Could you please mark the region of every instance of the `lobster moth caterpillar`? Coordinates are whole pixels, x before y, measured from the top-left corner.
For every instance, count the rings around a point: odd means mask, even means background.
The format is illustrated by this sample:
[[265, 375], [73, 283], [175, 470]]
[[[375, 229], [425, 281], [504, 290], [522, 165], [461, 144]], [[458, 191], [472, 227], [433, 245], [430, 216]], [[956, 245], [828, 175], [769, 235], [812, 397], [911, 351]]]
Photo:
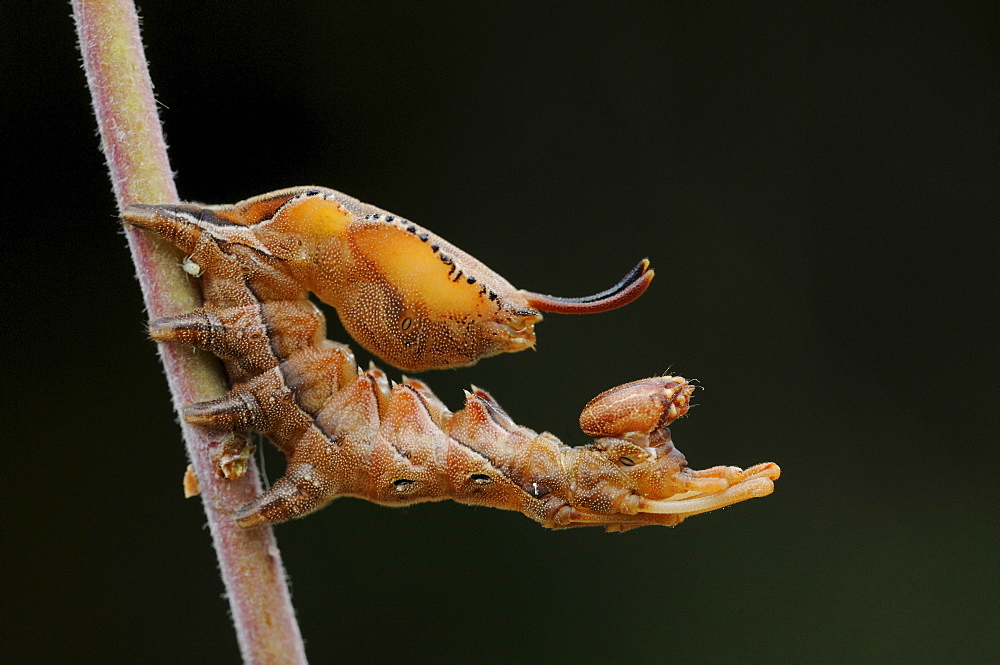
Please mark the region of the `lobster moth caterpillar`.
[[597, 313], [625, 305], [643, 294], [654, 274], [644, 259], [615, 286], [587, 298], [560, 298], [518, 289], [470, 255], [413, 222], [328, 188], [296, 187], [266, 194], [232, 205], [134, 205], [123, 211], [126, 224], [159, 234], [187, 254], [182, 268], [201, 283], [205, 306], [189, 313], [151, 321], [150, 334], [157, 342], [185, 344], [210, 351], [224, 361], [233, 389], [223, 398], [186, 407], [187, 421], [230, 432], [218, 472], [235, 477], [245, 470], [249, 448], [243, 435], [252, 430], [263, 434], [288, 457], [286, 474], [254, 502], [239, 509], [234, 517], [242, 527], [281, 522], [313, 512], [340, 496], [353, 496], [391, 506], [446, 499], [519, 511], [550, 528], [598, 525], [615, 532], [650, 524], [675, 525], [686, 517], [770, 493], [781, 470], [771, 462], [743, 469], [724, 466], [694, 472], [672, 443], [668, 425], [688, 411], [693, 386], [681, 377], [654, 377], [619, 386], [596, 397], [581, 413], [581, 426], [594, 442], [569, 448], [553, 436], [517, 425], [485, 390], [472, 388], [462, 409], [451, 413], [421, 380], [407, 378], [395, 384], [376, 366], [360, 372], [348, 346], [326, 339], [324, 316], [308, 298], [310, 292], [335, 308], [345, 328], [362, 346], [392, 365], [410, 371], [470, 365], [485, 357], [532, 348], [541, 312]]

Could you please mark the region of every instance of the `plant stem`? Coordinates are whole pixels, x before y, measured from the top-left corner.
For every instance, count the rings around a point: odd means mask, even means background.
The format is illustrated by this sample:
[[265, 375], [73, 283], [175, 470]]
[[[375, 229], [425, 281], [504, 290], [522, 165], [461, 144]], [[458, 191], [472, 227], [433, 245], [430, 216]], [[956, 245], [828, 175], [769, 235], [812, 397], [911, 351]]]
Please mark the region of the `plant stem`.
[[[71, 0], [84, 66], [119, 209], [133, 203], [171, 203], [179, 200], [170, 168], [139, 33], [137, 14], [132, 0]], [[188, 455], [200, 483], [204, 506], [236, 628], [240, 650], [246, 663], [306, 663], [304, 650], [274, 535], [269, 527], [241, 530], [231, 516], [235, 508], [251, 501], [259, 493], [260, 481], [255, 465], [241, 479], [227, 480], [217, 477], [209, 448], [218, 445], [218, 435], [189, 425], [180, 418]], [[153, 318], [192, 310], [202, 303], [198, 289], [179, 267], [181, 258], [174, 249], [150, 235], [129, 228], [127, 235], [148, 312]], [[160, 353], [177, 412], [184, 404], [216, 398], [227, 391], [227, 383], [218, 363], [208, 355], [161, 344]]]

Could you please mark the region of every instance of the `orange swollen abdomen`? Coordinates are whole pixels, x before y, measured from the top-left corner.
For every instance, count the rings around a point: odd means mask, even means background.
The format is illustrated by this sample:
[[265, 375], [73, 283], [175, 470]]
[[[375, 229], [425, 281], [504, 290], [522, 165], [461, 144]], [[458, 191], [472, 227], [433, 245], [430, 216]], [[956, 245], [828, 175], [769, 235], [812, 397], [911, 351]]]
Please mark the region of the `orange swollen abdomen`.
[[522, 305], [517, 291], [499, 276], [434, 235], [406, 221], [354, 219], [345, 231], [324, 245], [313, 290], [323, 299], [333, 304], [345, 328], [363, 346], [387, 362], [408, 371], [470, 365], [485, 357], [532, 347], [534, 343], [533, 323], [542, 318], [536, 311]]

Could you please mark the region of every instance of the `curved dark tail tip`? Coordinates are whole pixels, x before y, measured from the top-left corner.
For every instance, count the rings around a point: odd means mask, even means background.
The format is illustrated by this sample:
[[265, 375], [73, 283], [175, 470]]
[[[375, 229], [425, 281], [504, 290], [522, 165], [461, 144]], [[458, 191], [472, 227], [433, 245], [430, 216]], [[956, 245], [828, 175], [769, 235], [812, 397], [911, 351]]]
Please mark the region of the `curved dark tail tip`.
[[529, 306], [544, 312], [566, 314], [585, 314], [609, 311], [626, 305], [638, 298], [647, 288], [654, 275], [654, 271], [649, 268], [649, 259], [644, 259], [621, 279], [616, 285], [602, 292], [588, 296], [576, 298], [566, 298], [540, 294], [526, 291], [522, 292], [527, 299]]

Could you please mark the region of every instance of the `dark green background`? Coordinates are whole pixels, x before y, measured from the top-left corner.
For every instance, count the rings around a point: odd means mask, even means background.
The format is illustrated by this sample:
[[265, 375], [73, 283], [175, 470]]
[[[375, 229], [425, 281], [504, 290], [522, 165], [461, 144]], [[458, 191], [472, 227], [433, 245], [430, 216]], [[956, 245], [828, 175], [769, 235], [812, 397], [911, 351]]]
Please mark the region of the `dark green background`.
[[[552, 315], [540, 326], [538, 352], [491, 359], [476, 367], [424, 376], [453, 408], [470, 382], [490, 389], [519, 422], [579, 444], [576, 416], [589, 397], [618, 383], [669, 370], [701, 381], [697, 408], [672, 431], [694, 467], [776, 461], [785, 472], [774, 495], [664, 528], [608, 536], [598, 529], [550, 532], [513, 513], [438, 503], [394, 511], [348, 499], [277, 531], [312, 662], [731, 663], [982, 663], [997, 653], [997, 128], [998, 38], [996, 4], [770, 3], [406, 3], [314, 2], [142, 2], [145, 38], [182, 197], [225, 203], [293, 184], [328, 185], [413, 219], [474, 254], [520, 287], [576, 296], [603, 289], [643, 255], [652, 258], [658, 277], [642, 300], [620, 311], [581, 319]], [[103, 167], [66, 3], [21, 3], [5, 12], [2, 54], [5, 311], [2, 647], [10, 662], [225, 663], [239, 660], [199, 501], [180, 498], [185, 460]]]

